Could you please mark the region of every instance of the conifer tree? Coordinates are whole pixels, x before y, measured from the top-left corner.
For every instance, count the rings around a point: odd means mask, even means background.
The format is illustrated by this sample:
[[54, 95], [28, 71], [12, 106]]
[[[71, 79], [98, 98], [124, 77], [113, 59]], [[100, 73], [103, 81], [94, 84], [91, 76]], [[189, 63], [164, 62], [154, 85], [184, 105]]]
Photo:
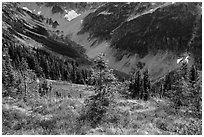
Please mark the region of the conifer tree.
[[192, 94], [194, 95], [192, 103], [194, 107], [197, 112], [201, 113], [202, 116], [202, 79], [201, 75], [199, 76], [198, 74], [195, 84], [193, 85], [193, 89]]
[[40, 66], [37, 60], [35, 58], [34, 63], [35, 63], [34, 68], [36, 75], [39, 77], [43, 76], [43, 70]]
[[81, 70], [80, 72], [78, 69], [77, 74], [76, 84], [83, 84], [82, 78], [83, 80], [82, 75]]
[[142, 100], [143, 98], [146, 102], [149, 98], [150, 96], [150, 83], [149, 76], [147, 68], [143, 73], [143, 95]]
[[95, 66], [98, 71], [99, 69], [98, 75], [98, 79], [97, 83], [99, 87], [100, 92], [101, 91], [103, 87], [102, 83], [103, 81], [103, 77], [102, 79], [103, 73], [102, 75], [103, 72], [101, 71], [104, 71], [107, 67], [107, 63], [106, 65], [105, 61], [103, 57], [103, 54], [100, 54], [95, 61], [96, 66]]
[[3, 88], [6, 90], [3, 90], [3, 95], [5, 96], [9, 95], [12, 90], [12, 89], [15, 84], [15, 76], [13, 70], [13, 68], [11, 64], [11, 60], [9, 55], [6, 49], [5, 50], [4, 52], [3, 50], [2, 66], [2, 80]]
[[84, 85], [87, 84], [86, 79], [88, 78], [87, 74], [88, 76], [87, 71], [88, 70], [82, 70], [82, 82]]
[[160, 85], [160, 91], [159, 95], [160, 93], [160, 98], [162, 98], [164, 94], [164, 87], [162, 83]]
[[77, 69], [76, 64], [73, 60], [72, 63], [72, 69], [71, 78], [73, 83], [76, 83], [77, 81]]
[[91, 79], [96, 82], [96, 85], [99, 91], [101, 91], [105, 88], [103, 87], [109, 86], [107, 85], [114, 81], [116, 81], [116, 78], [113, 73], [113, 70], [108, 68], [107, 64], [104, 59], [104, 55], [102, 54], [101, 54], [96, 58], [95, 63], [96, 64], [94, 68], [96, 69], [94, 70], [93, 70], [91, 75]]
[[182, 77], [186, 80], [187, 80], [188, 68], [188, 66], [186, 62], [183, 62], [179, 70], [179, 73], [181, 76]]
[[196, 82], [198, 75], [197, 77], [198, 73], [197, 75], [197, 69], [196, 71], [195, 65], [192, 65], [189, 72], [189, 81], [192, 85], [193, 84]]
[[[160, 95], [160, 97], [166, 96], [170, 96], [168, 95], [170, 90], [172, 90], [172, 87], [174, 84], [179, 78], [179, 76], [177, 72], [168, 72], [165, 76], [163, 85], [161, 82], [161, 88], [160, 86], [161, 92], [159, 93]], [[162, 96], [161, 94], [162, 92]]]
[[91, 80], [96, 82], [95, 87], [96, 85], [96, 94], [89, 96], [89, 98], [85, 101], [84, 114], [81, 116], [85, 115], [83, 118], [87, 120], [91, 125], [92, 127], [96, 127], [102, 120], [111, 104], [113, 104], [114, 100], [114, 95], [117, 89], [116, 88], [117, 84], [117, 80], [114, 75], [112, 69], [109, 69], [103, 57], [105, 55], [101, 54], [100, 54], [95, 61], [96, 65], [95, 64], [95, 68], [92, 72], [91, 76]]
[[134, 88], [134, 93], [133, 98], [135, 98], [139, 99], [139, 97], [141, 90], [141, 75], [139, 70], [138, 70], [135, 75]]
[[24, 96], [23, 97], [24, 101], [26, 101], [27, 95], [27, 86], [28, 82], [27, 84], [27, 77], [28, 73], [27, 70], [28, 72], [27, 68], [28, 70], [28, 65], [25, 59], [23, 58], [20, 64], [19, 65], [19, 69], [21, 74], [23, 78], [24, 88]]
[[171, 78], [171, 73], [169, 73], [165, 76], [164, 85], [164, 90], [166, 91], [167, 90], [171, 90], [171, 83], [172, 85]]
[[201, 108], [202, 100], [202, 88], [201, 90], [202, 84], [202, 80], [200, 76], [198, 75], [198, 71], [196, 69], [195, 65], [192, 65], [190, 70], [189, 73], [189, 84], [188, 86], [189, 94], [191, 94], [191, 100], [190, 98], [191, 102], [192, 106], [193, 106], [195, 111], [200, 112]]
[[128, 90], [131, 97], [133, 98], [134, 91], [134, 87], [133, 78], [131, 75], [130, 80], [130, 82], [128, 86]]

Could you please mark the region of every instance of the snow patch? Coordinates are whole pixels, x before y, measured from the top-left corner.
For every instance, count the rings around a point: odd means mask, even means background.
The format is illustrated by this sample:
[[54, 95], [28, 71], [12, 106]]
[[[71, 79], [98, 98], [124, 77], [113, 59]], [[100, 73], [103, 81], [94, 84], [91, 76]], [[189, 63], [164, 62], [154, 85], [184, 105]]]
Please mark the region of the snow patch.
[[138, 14], [134, 16], [129, 18], [129, 19], [126, 20], [129, 21], [130, 21], [135, 19], [140, 16], [144, 16], [142, 15], [153, 13], [157, 8], [153, 9], [149, 9], [151, 10], [145, 12], [141, 14]]
[[117, 7], [119, 6], [116, 4], [112, 6]]
[[184, 57], [186, 58], [182, 57], [178, 59], [177, 60], [177, 64], [182, 63], [188, 63], [189, 61], [189, 56]]
[[65, 10], [66, 13], [68, 13], [64, 15], [64, 19], [65, 18], [70, 21], [75, 18], [79, 16], [80, 15], [82, 14], [78, 14], [73, 10], [69, 11]]
[[155, 9], [150, 9], [150, 12], [153, 12], [154, 10]]
[[32, 13], [32, 11], [26, 7], [23, 7], [23, 9], [28, 11]]
[[104, 11], [98, 14], [99, 15], [108, 15], [113, 14], [106, 11]]
[[38, 11], [37, 14], [39, 15], [41, 12], [42, 11]]
[[185, 56], [187, 57], [183, 60], [187, 63], [189, 62], [189, 56]]
[[179, 58], [178, 60], [177, 58], [177, 64], [179, 64], [183, 58]]

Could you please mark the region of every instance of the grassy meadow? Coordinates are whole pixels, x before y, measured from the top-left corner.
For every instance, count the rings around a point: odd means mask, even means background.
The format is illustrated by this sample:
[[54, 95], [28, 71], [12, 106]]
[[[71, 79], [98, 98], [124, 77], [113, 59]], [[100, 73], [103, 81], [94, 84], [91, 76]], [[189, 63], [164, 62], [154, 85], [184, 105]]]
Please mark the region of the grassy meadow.
[[[133, 134], [144, 135], [165, 135], [188, 134], [202, 134], [201, 126], [202, 124], [201, 120], [191, 112], [189, 112], [184, 108], [177, 110], [175, 109], [168, 100], [156, 98], [152, 98], [147, 101], [139, 100], [125, 99], [122, 97], [117, 97], [115, 104], [109, 108], [101, 124], [93, 129], [88, 122], [80, 121], [80, 115], [82, 115], [82, 108], [87, 97], [94, 94], [94, 87], [90, 86], [61, 82], [53, 82], [51, 93], [42, 97], [36, 92], [37, 88], [34, 83], [29, 93], [27, 102], [9, 97], [3, 98], [2, 105], [2, 134], [5, 135], [46, 135], [73, 135], [77, 134], [108, 135], [129, 135]], [[59, 92], [61, 96], [56, 96], [55, 92]]]

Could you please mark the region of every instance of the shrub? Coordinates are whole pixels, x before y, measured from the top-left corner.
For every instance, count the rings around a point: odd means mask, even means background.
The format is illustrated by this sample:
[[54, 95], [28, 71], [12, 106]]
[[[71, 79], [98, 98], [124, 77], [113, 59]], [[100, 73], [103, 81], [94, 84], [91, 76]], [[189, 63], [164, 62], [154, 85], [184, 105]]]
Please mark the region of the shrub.
[[156, 122], [156, 127], [165, 131], [167, 131], [167, 129], [168, 127], [166, 122], [160, 119], [159, 118]]

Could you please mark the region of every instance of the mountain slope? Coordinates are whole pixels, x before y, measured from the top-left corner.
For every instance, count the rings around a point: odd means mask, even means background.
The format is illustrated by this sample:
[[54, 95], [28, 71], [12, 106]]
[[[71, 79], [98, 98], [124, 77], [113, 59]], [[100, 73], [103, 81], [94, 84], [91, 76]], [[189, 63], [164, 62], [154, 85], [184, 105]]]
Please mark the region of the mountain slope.
[[[84, 51], [82, 47], [74, 42], [70, 40], [65, 42], [63, 39], [57, 39], [52, 36], [56, 34], [46, 26], [46, 23], [44, 23], [45, 18], [41, 15], [38, 15], [34, 14], [27, 10], [20, 8], [17, 3], [10, 4], [12, 3], [4, 3], [2, 12], [3, 18], [3, 30], [7, 31], [8, 30], [15, 34], [14, 37], [24, 44], [31, 45], [37, 45], [50, 51], [53, 51], [54, 54], [59, 54], [60, 56], [62, 55], [70, 58], [71, 59], [79, 61], [81, 63], [86, 64], [90, 64], [89, 60], [84, 53]], [[33, 44], [30, 43], [32, 40]]]
[[[99, 53], [103, 52], [110, 67], [123, 72], [128, 73], [132, 70], [137, 68], [137, 66], [141, 61], [144, 65], [143, 69], [148, 68], [152, 78], [157, 78], [180, 66], [177, 62], [178, 58], [185, 58], [186, 56], [190, 56], [189, 65], [196, 64], [201, 70], [202, 42], [202, 12], [201, 3], [183, 3], [141, 2], [130, 3], [120, 2], [115, 2], [111, 3], [90, 3], [93, 5], [98, 5], [93, 8], [89, 8], [93, 6], [73, 6], [75, 3], [65, 5], [56, 3], [51, 3], [43, 4], [48, 6], [44, 6], [47, 12], [41, 12], [42, 15], [51, 17], [59, 22], [59, 26], [53, 31], [60, 31], [63, 36], [70, 39], [80, 45], [85, 49], [85, 54], [90, 58], [95, 58]], [[65, 9], [73, 10], [80, 15], [70, 21], [64, 20], [64, 13], [51, 13], [53, 6], [58, 6], [65, 11]], [[36, 6], [29, 6], [29, 8], [33, 7], [32, 11], [36, 9], [36, 13], [40, 8], [37, 3]]]
[[[133, 68], [136, 68], [138, 61], [145, 63], [144, 67], [149, 69], [152, 77], [158, 77], [180, 66], [176, 61], [181, 56], [185, 56], [186, 52], [190, 55], [189, 65], [195, 63], [200, 67], [199, 61], [201, 61], [202, 50], [201, 26], [202, 28], [201, 15], [201, 5], [198, 3], [108, 3], [99, 8], [84, 18], [82, 27], [78, 34], [78, 38], [86, 35], [86, 39], [89, 39], [89, 46], [91, 50], [105, 52], [106, 56], [109, 61], [109, 65], [114, 68], [127, 73]], [[96, 39], [101, 43], [97, 45]], [[192, 42], [198, 44], [188, 44]], [[89, 53], [89, 49], [87, 48], [87, 53]], [[92, 56], [88, 54], [89, 57]]]

